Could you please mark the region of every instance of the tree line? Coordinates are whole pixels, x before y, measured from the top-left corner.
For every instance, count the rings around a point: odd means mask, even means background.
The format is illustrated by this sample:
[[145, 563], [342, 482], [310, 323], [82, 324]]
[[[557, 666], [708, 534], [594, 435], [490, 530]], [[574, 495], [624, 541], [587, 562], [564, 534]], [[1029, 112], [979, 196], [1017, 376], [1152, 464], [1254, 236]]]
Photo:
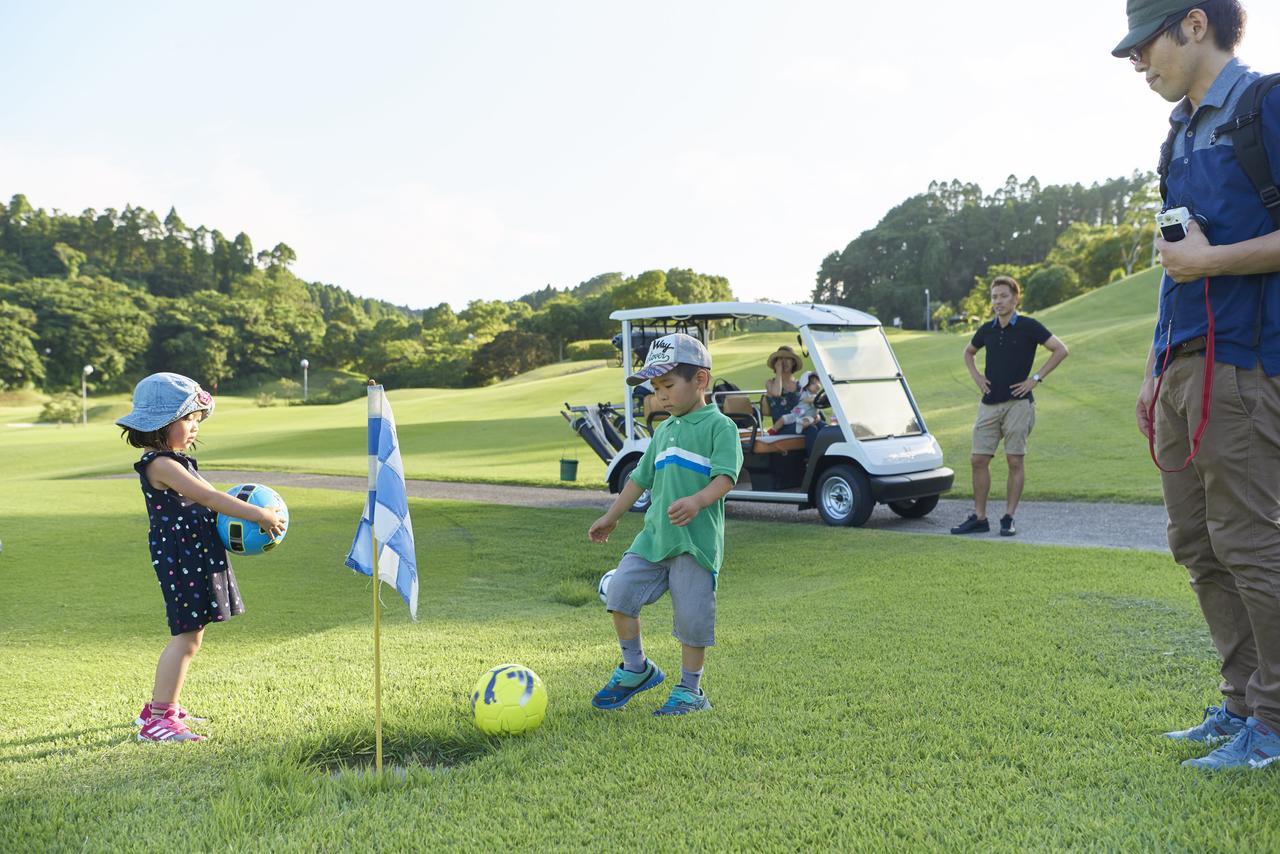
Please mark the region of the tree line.
[[[995, 275], [1013, 274], [1024, 287], [1024, 307], [1029, 310], [1046, 307], [1151, 265], [1154, 216], [1159, 206], [1154, 174], [1138, 172], [1085, 187], [1081, 184], [1041, 186], [1034, 176], [1022, 183], [1011, 174], [1003, 186], [988, 195], [975, 183], [931, 182], [926, 192], [911, 197], [889, 211], [875, 227], [859, 235], [842, 250], [832, 252], [821, 262], [813, 295], [814, 301], [845, 304], [874, 314], [887, 323], [898, 317], [907, 328], [922, 328], [929, 322], [965, 322], [988, 315], [988, 286]], [[933, 307], [932, 318], [926, 319], [926, 287]]]
[[214, 389], [245, 390], [266, 380], [297, 375], [299, 361], [377, 378], [389, 387], [483, 385], [562, 358], [566, 352], [602, 352], [568, 345], [588, 339], [605, 339], [616, 331], [607, 315], [620, 308], [732, 299], [728, 279], [687, 269], [650, 270], [634, 276], [606, 272], [571, 288], [543, 288], [511, 301], [475, 299], [456, 312], [448, 302], [420, 310], [360, 297], [332, 284], [303, 281], [290, 271], [297, 254], [284, 243], [258, 253], [244, 231], [229, 239], [217, 229], [187, 226], [172, 208], [164, 218], [137, 206], [70, 214], [33, 207], [23, 194], [0, 206], [0, 390], [28, 386], [54, 391], [79, 387], [83, 365], [93, 364], [92, 388], [125, 391], [144, 374], [166, 369], [189, 375]]
[[[0, 206], [0, 390], [28, 385], [51, 391], [78, 388], [83, 365], [93, 364], [92, 388], [125, 391], [142, 375], [162, 369], [188, 374], [215, 389], [246, 391], [267, 380], [297, 375], [302, 357], [314, 366], [376, 377], [390, 387], [483, 385], [569, 356], [611, 353], [603, 342], [617, 332], [608, 315], [616, 309], [733, 299], [728, 279], [681, 268], [598, 275], [570, 288], [545, 287], [513, 300], [473, 300], [457, 311], [447, 302], [420, 310], [360, 297], [332, 284], [303, 281], [291, 271], [297, 254], [284, 242], [256, 253], [249, 235], [187, 225], [173, 208], [163, 217], [136, 205], [71, 214], [35, 207], [20, 193]], [[891, 209], [876, 225], [821, 261], [812, 299], [849, 305], [909, 327], [966, 322], [986, 315], [988, 282], [996, 275], [1011, 274], [1021, 280], [1026, 310], [1045, 307], [1149, 266], [1158, 198], [1152, 174], [1138, 173], [1090, 185], [1049, 185], [1012, 176], [990, 195], [974, 183], [937, 182]], [[349, 381], [317, 395], [319, 400], [360, 393]], [[933, 303], [933, 318], [925, 317], [925, 288]]]

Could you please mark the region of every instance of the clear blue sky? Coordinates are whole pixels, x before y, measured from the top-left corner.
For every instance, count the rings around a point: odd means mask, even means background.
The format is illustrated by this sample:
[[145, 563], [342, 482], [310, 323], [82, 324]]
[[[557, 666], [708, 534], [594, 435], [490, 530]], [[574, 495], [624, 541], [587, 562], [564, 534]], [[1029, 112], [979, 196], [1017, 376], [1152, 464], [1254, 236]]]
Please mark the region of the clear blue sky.
[[[842, 2], [763, 3], [438, 2], [418, 3], [24, 3], [0, 1], [5, 110], [0, 139], [0, 196], [23, 191], [35, 205], [71, 211], [138, 204], [164, 213], [173, 204], [187, 223], [249, 233], [259, 250], [284, 240], [298, 252], [297, 274], [415, 307], [517, 296], [545, 285], [571, 286], [598, 273], [681, 266], [726, 275], [741, 298], [805, 299], [820, 261], [934, 178], [974, 180], [990, 191], [1011, 172], [1050, 183], [1098, 180], [1153, 166], [1169, 109], [1110, 48], [1125, 33], [1124, 0], [1086, 0], [1066, 5], [1009, 0], [859, 4]], [[1272, 0], [1245, 0], [1251, 22], [1240, 56], [1269, 72], [1280, 55], [1280, 11]]]

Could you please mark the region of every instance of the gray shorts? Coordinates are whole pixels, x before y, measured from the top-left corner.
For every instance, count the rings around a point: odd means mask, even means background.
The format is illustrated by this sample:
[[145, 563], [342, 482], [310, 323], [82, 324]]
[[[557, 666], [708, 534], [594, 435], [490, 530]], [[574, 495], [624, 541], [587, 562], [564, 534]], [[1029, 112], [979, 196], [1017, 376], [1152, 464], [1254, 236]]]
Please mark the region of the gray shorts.
[[714, 634], [716, 599], [712, 573], [704, 567], [690, 554], [684, 553], [655, 564], [636, 554], [628, 552], [624, 555], [608, 585], [606, 610], [637, 618], [643, 606], [656, 602], [666, 591], [670, 590], [673, 610], [673, 636], [686, 646], [705, 647], [715, 645]]

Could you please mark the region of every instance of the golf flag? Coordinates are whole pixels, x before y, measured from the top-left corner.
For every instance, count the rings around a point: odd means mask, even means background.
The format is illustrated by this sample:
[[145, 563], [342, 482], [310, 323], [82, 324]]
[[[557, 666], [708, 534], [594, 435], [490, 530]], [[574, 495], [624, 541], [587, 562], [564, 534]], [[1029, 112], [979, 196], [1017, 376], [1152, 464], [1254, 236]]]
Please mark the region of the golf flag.
[[[411, 616], [416, 619], [418, 588], [414, 539], [407, 502], [407, 494], [393, 414], [382, 385], [370, 385], [368, 389], [368, 433], [369, 477], [366, 504], [346, 564], [349, 568], [372, 577], [376, 564], [379, 580], [394, 586], [409, 607]], [[375, 562], [372, 547], [374, 539], [379, 550]]]

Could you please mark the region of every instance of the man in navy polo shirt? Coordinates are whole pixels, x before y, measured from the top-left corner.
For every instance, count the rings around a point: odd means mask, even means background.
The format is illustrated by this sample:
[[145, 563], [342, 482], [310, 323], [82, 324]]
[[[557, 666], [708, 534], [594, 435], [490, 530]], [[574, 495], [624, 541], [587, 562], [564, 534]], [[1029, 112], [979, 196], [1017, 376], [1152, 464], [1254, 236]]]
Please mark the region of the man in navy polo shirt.
[[[1151, 89], [1176, 106], [1170, 118], [1174, 133], [1168, 176], [1167, 208], [1184, 206], [1207, 221], [1206, 230], [1193, 224], [1186, 239], [1172, 243], [1156, 241], [1164, 268], [1157, 325], [1136, 407], [1138, 427], [1147, 437], [1155, 427], [1154, 449], [1163, 469], [1162, 478], [1172, 555], [1186, 568], [1222, 663], [1222, 704], [1209, 709], [1200, 725], [1165, 734], [1173, 740], [1220, 746], [1208, 755], [1182, 763], [1198, 768], [1262, 767], [1280, 759], [1280, 234], [1236, 157], [1234, 133], [1220, 136], [1213, 132], [1231, 118], [1246, 88], [1258, 76], [1233, 56], [1245, 23], [1238, 0], [1209, 0], [1191, 7], [1183, 0], [1127, 0], [1129, 32], [1112, 53], [1128, 57]], [[1280, 183], [1280, 89], [1274, 89], [1262, 105], [1261, 132], [1274, 180]], [[1187, 466], [1201, 420], [1205, 373], [1211, 371], [1210, 415], [1197, 453]], [[1209, 332], [1206, 288], [1216, 326], [1214, 362], [1205, 364]], [[1156, 376], [1164, 381], [1156, 400]]]
[[[1020, 285], [1010, 276], [997, 276], [991, 284], [992, 306], [995, 318], [979, 327], [964, 351], [964, 360], [971, 376], [982, 394], [974, 427], [971, 462], [975, 510], [964, 522], [950, 530], [952, 534], [986, 533], [991, 529], [985, 512], [991, 483], [989, 464], [1003, 438], [1008, 468], [1005, 515], [1001, 519], [1001, 536], [1016, 535], [1014, 517], [1025, 480], [1024, 461], [1028, 437], [1035, 422], [1033, 389], [1069, 355], [1066, 345], [1035, 319], [1019, 315], [1016, 311], [1020, 297]], [[1037, 348], [1042, 345], [1051, 351], [1050, 358], [1038, 372], [1032, 373]], [[979, 374], [975, 361], [976, 353], [984, 347], [986, 351], [985, 371]]]

